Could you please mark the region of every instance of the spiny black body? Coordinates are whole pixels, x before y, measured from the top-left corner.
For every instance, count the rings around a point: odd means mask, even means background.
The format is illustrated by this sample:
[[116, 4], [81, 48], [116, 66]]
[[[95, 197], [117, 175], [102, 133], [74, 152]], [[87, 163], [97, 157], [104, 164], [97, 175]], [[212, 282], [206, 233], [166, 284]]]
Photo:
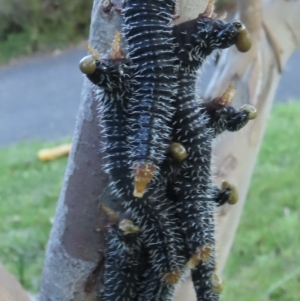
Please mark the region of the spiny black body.
[[94, 84], [104, 89], [104, 94], [100, 100], [101, 116], [104, 123], [107, 140], [105, 150], [108, 158], [107, 169], [111, 176], [115, 195], [124, 195], [122, 202], [125, 210], [129, 209], [132, 213], [132, 219], [141, 229], [144, 244], [148, 247], [150, 255], [150, 260], [155, 267], [157, 275], [169, 272], [173, 269], [181, 268], [185, 264], [185, 259], [182, 255], [178, 255], [177, 249], [184, 244], [180, 235], [177, 230], [177, 224], [172, 215], [172, 209], [163, 189], [157, 189], [156, 184], [150, 185], [156, 188], [152, 188], [143, 199], [132, 198], [131, 191], [127, 188], [131, 186], [129, 175], [127, 172], [129, 168], [125, 151], [126, 148], [124, 128], [126, 121], [126, 115], [125, 108], [131, 88], [129, 74], [125, 72], [128, 61], [123, 60], [117, 62], [107, 59], [107, 60], [96, 60], [96, 71], [88, 77]]
[[239, 27], [216, 20], [200, 16], [197, 19], [183, 23], [174, 27], [173, 32], [177, 43], [176, 54], [180, 59], [180, 65], [178, 73], [179, 88], [176, 100], [176, 112], [172, 123], [173, 131], [173, 141], [181, 143], [187, 150], [188, 156], [183, 163], [175, 182], [171, 184], [175, 187], [175, 194], [178, 198], [178, 204], [182, 206], [181, 210], [183, 226], [187, 234], [187, 239], [191, 254], [195, 253], [202, 247], [206, 245], [214, 244], [213, 233], [209, 234], [208, 230], [209, 226], [213, 221], [212, 216], [213, 205], [211, 191], [210, 167], [211, 161], [211, 153], [213, 133], [210, 127], [207, 126], [208, 118], [201, 111], [195, 95], [196, 74], [206, 57], [215, 49], [228, 47], [232, 45], [236, 42]]
[[[128, 47], [128, 57], [131, 61], [133, 73], [132, 82], [132, 94], [128, 103], [128, 121], [127, 128], [130, 135], [128, 139], [129, 149], [128, 154], [130, 167], [136, 164], [151, 164], [157, 169], [165, 157], [166, 151], [170, 141], [171, 129], [169, 125], [174, 112], [173, 104], [176, 90], [176, 78], [174, 74], [174, 67], [176, 60], [174, 53], [174, 43], [172, 39], [172, 32], [171, 23], [175, 5], [175, 0], [125, 0], [122, 12], [124, 19], [123, 31]], [[131, 199], [123, 202], [125, 208], [131, 210], [136, 223], [140, 226], [143, 239], [147, 248], [154, 269], [161, 278], [163, 274], [171, 272], [184, 264], [184, 260], [180, 261], [174, 251], [176, 247], [176, 235], [171, 227], [173, 222], [169, 217], [167, 212], [160, 212], [152, 201], [156, 194], [155, 203], [168, 203], [164, 191], [160, 195], [155, 186], [155, 192], [150, 190], [141, 200]]]
[[238, 111], [231, 106], [219, 106], [214, 103], [214, 101], [207, 101], [209, 102], [204, 102], [200, 104], [200, 108], [202, 113], [208, 115], [208, 126], [212, 129], [213, 133], [212, 132], [213, 138], [227, 130], [231, 132], [238, 131], [246, 125], [249, 120], [249, 112], [245, 110]]
[[138, 294], [138, 301], [148, 300], [151, 301], [164, 301], [171, 300], [174, 292], [174, 285], [168, 282], [172, 273], [176, 275], [179, 274], [178, 281], [187, 261], [185, 239], [180, 227], [180, 223], [174, 203], [168, 199], [166, 192], [166, 187], [160, 184], [164, 182], [158, 176], [150, 186], [143, 198], [139, 199], [133, 198], [123, 201], [124, 210], [129, 211], [133, 222], [140, 227], [140, 236], [144, 246], [147, 251], [147, 263], [140, 279], [140, 284]]
[[167, 283], [165, 280], [158, 276], [155, 270], [150, 266], [148, 266], [145, 271], [143, 275], [139, 293], [138, 301], [142, 301], [146, 300], [153, 301], [172, 301], [174, 298], [174, 293], [177, 285], [178, 287], [186, 276], [184, 270], [181, 270], [181, 275], [179, 275], [179, 279], [178, 283], [174, 284]]
[[[141, 228], [143, 235], [139, 234], [139, 238], [126, 245], [131, 251], [127, 249], [127, 254], [139, 249], [142, 239], [148, 247], [148, 251], [152, 254], [148, 259], [147, 266], [144, 271], [140, 268], [141, 273], [138, 280], [136, 274], [126, 285], [126, 289], [130, 290], [131, 297], [134, 291], [133, 288], [139, 283], [139, 287], [138, 300], [171, 300], [175, 289], [175, 285], [169, 284], [164, 280], [162, 275], [171, 269], [176, 270], [183, 270], [183, 267], [188, 258], [182, 231], [179, 227], [180, 221], [174, 213], [176, 210], [172, 207], [172, 203], [164, 194], [163, 190], [156, 189], [151, 198], [146, 197], [147, 201], [132, 199], [131, 201], [123, 203], [126, 208], [130, 208], [135, 221]], [[112, 62], [108, 60], [96, 62], [97, 69], [93, 75], [88, 76], [93, 83], [105, 89], [106, 104], [111, 101], [119, 102], [121, 113], [122, 115], [124, 103], [125, 98], [121, 99], [111, 97], [110, 93], [120, 90], [130, 92], [129, 81], [129, 74], [124, 79], [124, 66], [128, 65], [127, 61]], [[117, 296], [120, 289], [110, 286], [121, 277], [123, 277], [121, 267], [121, 276], [117, 272], [111, 273], [106, 272], [104, 276], [104, 289], [103, 293], [109, 301], [107, 293], [110, 291], [109, 297]], [[120, 230], [112, 228], [108, 237], [108, 241], [112, 240], [112, 246], [121, 245], [121, 241], [124, 243], [125, 236], [120, 236]], [[114, 177], [118, 177], [120, 172], [124, 170], [125, 160], [122, 167], [120, 163], [119, 168], [113, 167], [110, 171]], [[115, 135], [109, 139], [116, 139], [119, 143], [124, 141]], [[222, 200], [226, 201], [229, 191], [225, 191]], [[109, 264], [112, 253], [109, 251], [107, 266]], [[118, 249], [121, 255], [126, 251], [122, 246], [122, 252]], [[111, 117], [107, 124], [112, 121], [117, 117]], [[118, 158], [109, 157], [110, 161]], [[108, 154], [111, 154], [111, 150], [107, 148]], [[111, 265], [107, 270], [108, 271], [112, 269]], [[144, 260], [147, 254], [143, 254]], [[112, 102], [107, 105], [112, 106]], [[120, 148], [125, 146], [120, 144]]]
[[107, 248], [105, 265], [103, 277], [102, 276], [103, 285], [100, 293], [101, 295], [101, 300], [106, 301], [116, 301], [114, 300], [125, 301], [136, 300], [138, 293], [138, 288], [140, 284], [142, 274], [144, 269], [145, 251], [140, 237], [140, 233], [134, 233], [125, 235], [122, 230], [121, 231], [117, 225], [114, 225], [109, 227], [106, 238], [107, 244]]
[[[151, 266], [140, 279], [144, 279], [141, 283], [139, 296], [148, 296], [146, 300], [163, 300], [164, 296], [169, 297], [172, 293], [174, 286], [165, 283], [161, 276], [166, 272], [178, 267], [183, 269], [182, 264], [174, 265], [174, 258], [180, 256], [184, 259], [184, 254], [192, 254], [191, 250], [196, 251], [201, 244], [202, 237], [197, 233], [198, 229], [196, 224], [201, 221], [200, 233], [209, 234], [209, 238], [204, 243], [214, 244], [213, 231], [213, 223], [214, 199], [215, 195], [212, 191], [212, 187], [210, 179], [210, 159], [211, 143], [214, 133], [208, 125], [207, 116], [201, 112], [202, 109], [195, 100], [194, 90], [195, 78], [195, 70], [202, 64], [191, 62], [192, 67], [185, 62], [183, 53], [177, 52], [181, 59], [181, 68], [179, 72], [179, 81], [184, 94], [178, 103], [180, 108], [176, 113], [182, 118], [174, 122], [174, 137], [178, 137], [180, 142], [186, 146], [191, 160], [187, 159], [176, 177], [176, 183], [181, 184], [171, 193], [175, 194], [176, 203], [181, 205], [164, 213], [153, 206], [161, 201], [164, 209], [172, 202], [164, 194], [149, 203], [150, 198], [147, 194], [144, 200], [133, 199], [123, 202], [125, 208], [132, 210], [135, 221], [141, 227], [142, 239], [146, 242], [147, 248], [151, 254]], [[192, 217], [192, 221], [183, 221], [183, 230], [188, 229], [186, 236], [190, 238], [189, 245], [189, 252], [168, 248], [168, 241], [173, 241], [177, 233], [183, 233], [174, 226], [173, 234], [171, 230], [175, 220], [172, 212], [178, 211], [181, 220]], [[197, 266], [193, 271], [193, 278], [197, 292], [198, 301], [207, 296], [207, 291], [201, 287], [202, 280], [196, 275], [201, 274], [209, 282], [213, 268], [214, 254], [208, 262]], [[175, 240], [178, 245], [186, 245], [179, 234]], [[191, 50], [189, 58], [195, 58], [199, 52]], [[199, 163], [200, 170], [191, 169], [194, 162]], [[132, 86], [137, 84], [135, 76]], [[201, 181], [196, 180], [198, 176], [202, 177]], [[181, 204], [183, 199], [189, 200]], [[184, 195], [183, 190], [189, 192]], [[202, 212], [202, 216], [195, 213]], [[187, 191], [190, 186], [192, 191]], [[206, 227], [206, 232], [201, 227]], [[170, 249], [173, 256], [169, 255]], [[207, 201], [201, 203], [201, 199]], [[156, 281], [154, 276], [157, 272]], [[187, 122], [190, 117], [191, 121]], [[202, 154], [205, 158], [203, 161]]]
[[166, 195], [165, 187], [158, 186], [153, 184], [142, 199], [135, 199], [133, 198], [129, 201], [124, 201], [123, 204], [125, 210], [130, 210], [133, 222], [141, 228], [141, 236], [149, 254], [149, 259], [151, 263], [151, 267], [157, 274], [157, 278], [158, 276], [161, 280], [165, 274], [182, 269], [186, 261], [184, 246], [184, 238], [178, 228], [178, 221], [176, 216], [174, 207], [170, 206], [171, 202]]
[[103, 147], [103, 151], [106, 155], [107, 162], [104, 167], [105, 171], [111, 175], [110, 185], [112, 186], [112, 191], [115, 196], [120, 197], [132, 191], [132, 185], [130, 181], [130, 169], [128, 164], [126, 134], [127, 117], [126, 108], [127, 102], [131, 93], [131, 89], [129, 81], [131, 77], [130, 71], [124, 60], [115, 61], [111, 59], [96, 60], [96, 69], [94, 73], [87, 76], [92, 83], [99, 87], [103, 88], [104, 92], [98, 91], [99, 99], [99, 111], [102, 124], [103, 133], [106, 139]]
[[[175, 26], [173, 32], [177, 40], [176, 54], [180, 60], [180, 65], [178, 74], [179, 86], [176, 101], [176, 112], [172, 123], [173, 131], [173, 141], [181, 143], [186, 148], [188, 155], [171, 186], [174, 190], [175, 199], [178, 205], [190, 255], [194, 254], [206, 246], [214, 247], [214, 222], [215, 196], [211, 179], [210, 165], [211, 161], [212, 141], [215, 133], [209, 124], [209, 119], [201, 109], [195, 95], [196, 74], [207, 56], [211, 54], [215, 49], [221, 49], [229, 47], [236, 43], [240, 23], [234, 23], [226, 24], [222, 21], [209, 18], [204, 15], [200, 15], [197, 19]], [[218, 296], [213, 296], [210, 288], [212, 276], [214, 269], [214, 252], [212, 252], [210, 260], [201, 262], [192, 272], [192, 276], [198, 300], [218, 300]], [[204, 282], [208, 289], [203, 289]]]
[[221, 206], [228, 202], [229, 199], [232, 192], [231, 191], [230, 187], [224, 189], [220, 189], [218, 185], [213, 185], [212, 188], [212, 192], [214, 196], [214, 201], [216, 206]]
[[130, 121], [128, 125], [131, 134], [128, 140], [130, 145], [129, 158], [132, 163], [150, 163], [157, 167], [163, 161], [170, 139], [171, 128], [168, 126], [173, 115], [174, 111], [173, 105], [176, 88], [176, 78], [173, 71], [176, 60], [174, 53], [174, 43], [172, 39], [172, 34], [171, 21], [175, 6], [175, 0], [125, 0], [122, 12], [124, 19], [124, 23], [123, 32], [128, 45], [128, 57], [132, 61], [134, 72], [132, 84], [133, 86], [133, 92], [129, 102], [128, 110], [130, 117]]
[[207, 262], [200, 262], [191, 272], [192, 279], [196, 293], [197, 297], [197, 301], [218, 301], [219, 299], [219, 295], [214, 293], [213, 290], [213, 284], [212, 279], [214, 271], [212, 272], [212, 268], [214, 270], [214, 256], [212, 256], [210, 260]]

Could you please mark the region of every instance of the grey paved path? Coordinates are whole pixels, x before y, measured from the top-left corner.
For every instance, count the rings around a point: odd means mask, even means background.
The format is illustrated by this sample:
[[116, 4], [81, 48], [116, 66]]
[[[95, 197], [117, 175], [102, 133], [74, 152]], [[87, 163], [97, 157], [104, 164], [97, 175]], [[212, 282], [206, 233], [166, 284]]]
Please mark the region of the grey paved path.
[[74, 128], [78, 106], [79, 106], [83, 77], [78, 68], [78, 62], [86, 54], [85, 50], [71, 50], [56, 56], [40, 57], [24, 61], [14, 66], [0, 68], [0, 146], [10, 144], [21, 140], [32, 139], [56, 139], [63, 136], [71, 136]]
[[[18, 141], [29, 139], [44, 139], [49, 140], [72, 135], [75, 123], [77, 111], [79, 104], [83, 78], [78, 68], [78, 62], [86, 53], [84, 49], [75, 49], [63, 53], [59, 55], [34, 58], [23, 61], [13, 66], [0, 68], [0, 146], [11, 144]], [[288, 101], [292, 99], [300, 99], [300, 83], [299, 79], [300, 61], [300, 51], [297, 51], [290, 60], [287, 65], [276, 95], [276, 101]], [[207, 66], [206, 71], [208, 76], [206, 76], [207, 80], [212, 72], [211, 67]], [[202, 85], [208, 83], [203, 80]]]

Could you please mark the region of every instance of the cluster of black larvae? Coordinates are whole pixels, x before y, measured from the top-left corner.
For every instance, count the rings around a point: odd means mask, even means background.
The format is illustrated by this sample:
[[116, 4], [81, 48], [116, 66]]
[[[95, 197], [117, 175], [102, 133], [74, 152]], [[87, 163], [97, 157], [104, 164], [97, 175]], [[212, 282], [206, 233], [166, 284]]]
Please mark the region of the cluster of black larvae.
[[128, 46], [127, 56], [120, 48], [121, 33], [117, 33], [110, 54], [100, 58], [95, 52], [81, 61], [80, 69], [98, 89], [101, 123], [106, 139], [103, 149], [107, 159], [105, 167], [111, 178], [112, 193], [123, 208], [122, 219], [105, 206], [105, 211], [110, 216], [111, 224], [107, 232], [107, 249], [103, 283], [100, 294], [103, 301], [143, 301], [161, 301], [172, 300], [175, 288], [190, 271], [198, 301], [218, 301], [222, 283], [216, 274], [215, 262], [214, 217], [215, 208], [225, 203], [234, 204], [237, 200], [236, 188], [224, 181], [221, 188], [211, 182], [211, 156], [213, 139], [225, 130], [236, 131], [245, 126], [248, 120], [256, 118], [256, 109], [247, 105], [237, 111], [230, 104], [235, 92], [231, 84], [221, 97], [202, 103], [195, 94], [196, 74], [206, 58], [216, 49], [225, 49], [235, 44], [240, 51], [247, 51], [251, 45], [245, 27], [239, 22], [227, 23], [217, 19], [210, 0], [206, 10], [195, 19], [173, 27], [175, 0], [126, 0], [121, 11], [124, 18], [123, 35]]

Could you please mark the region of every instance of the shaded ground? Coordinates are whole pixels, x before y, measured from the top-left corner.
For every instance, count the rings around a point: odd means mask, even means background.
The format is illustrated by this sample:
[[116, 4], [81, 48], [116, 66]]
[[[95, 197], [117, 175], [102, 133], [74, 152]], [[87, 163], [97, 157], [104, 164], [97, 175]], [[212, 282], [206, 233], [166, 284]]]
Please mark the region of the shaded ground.
[[[77, 111], [79, 104], [83, 78], [78, 68], [78, 62], [87, 52], [83, 49], [73, 49], [55, 56], [44, 56], [26, 60], [12, 66], [4, 67], [0, 68], [0, 146], [7, 145], [18, 141], [30, 139], [41, 139], [50, 140], [59, 138], [63, 136], [71, 136], [75, 125]], [[300, 99], [299, 71], [300, 67], [300, 50], [292, 56], [286, 67], [275, 98], [276, 101], [286, 102], [292, 99]], [[202, 83], [203, 88], [207, 83], [214, 68], [211, 65], [206, 67], [206, 76]]]

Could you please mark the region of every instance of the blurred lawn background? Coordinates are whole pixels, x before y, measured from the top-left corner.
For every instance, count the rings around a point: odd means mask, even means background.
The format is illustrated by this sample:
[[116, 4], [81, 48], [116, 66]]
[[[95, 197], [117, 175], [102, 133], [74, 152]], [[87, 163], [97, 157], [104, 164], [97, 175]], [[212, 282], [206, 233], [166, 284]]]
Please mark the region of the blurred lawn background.
[[[264, 141], [255, 170], [250, 191], [236, 239], [226, 269], [224, 277], [225, 290], [222, 300], [227, 301], [237, 300], [248, 301], [266, 301], [270, 300], [299, 301], [300, 275], [299, 259], [300, 255], [300, 190], [299, 179], [300, 157], [299, 139], [300, 135], [300, 102], [295, 102], [283, 104], [275, 104], [272, 113]], [[43, 263], [45, 249], [57, 200], [60, 192], [67, 160], [63, 158], [52, 162], [43, 163], [38, 161], [36, 154], [40, 148], [49, 147], [69, 141], [68, 139], [52, 142], [28, 142], [17, 144], [11, 147], [0, 149], [0, 261], [5, 265], [7, 269], [14, 273], [25, 287], [32, 292], [37, 292]]]
[[[93, 0], [0, 0], [0, 60], [0, 64], [6, 63], [13, 58], [23, 55], [29, 55], [36, 52], [48, 52], [57, 49], [61, 49], [74, 46], [83, 40], [87, 40], [90, 22], [90, 16]], [[219, 9], [225, 8], [230, 9], [235, 0], [217, 0]]]

